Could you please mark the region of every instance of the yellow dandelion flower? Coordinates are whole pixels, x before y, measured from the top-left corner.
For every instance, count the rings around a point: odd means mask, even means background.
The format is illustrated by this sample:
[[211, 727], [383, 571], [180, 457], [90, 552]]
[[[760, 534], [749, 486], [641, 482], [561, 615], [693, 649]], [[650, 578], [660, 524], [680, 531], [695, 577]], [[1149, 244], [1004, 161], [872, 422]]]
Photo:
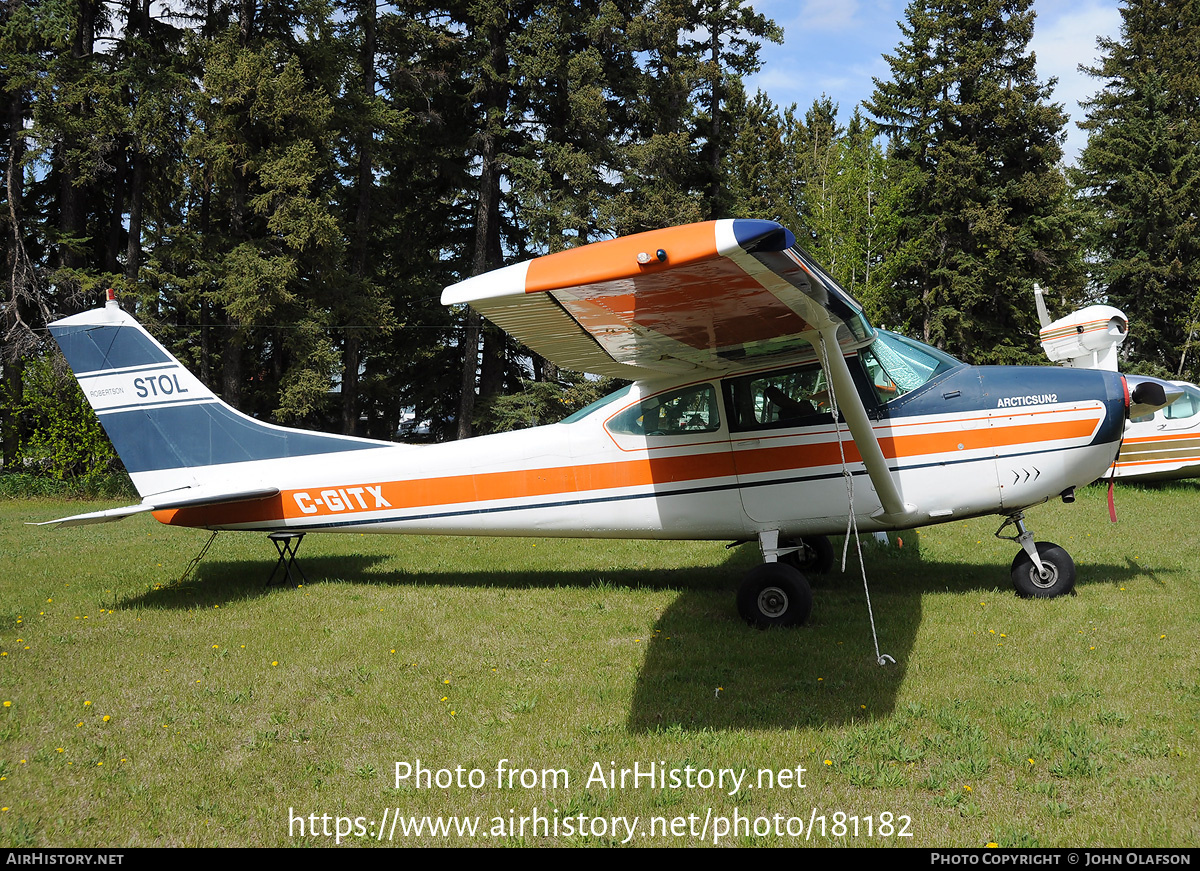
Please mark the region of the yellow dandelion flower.
[[11, 700], [5, 700], [3, 704], [4, 707], [11, 707], [12, 703]]
[[85, 706], [91, 706], [92, 702], [89, 700], [85, 700], [84, 705]]
[[972, 791], [972, 788], [968, 785], [964, 784], [963, 786], [964, 790], [968, 792]]
[[272, 661], [271, 665], [274, 667], [274, 666], [278, 666], [278, 661]]
[[833, 762], [829, 759], [824, 759], [824, 764], [828, 766], [832, 766]]
[[990, 842], [985, 846], [988, 848], [998, 848], [998, 843], [994, 842]]
[[104, 723], [105, 722], [109, 722], [111, 719], [111, 715], [104, 715], [102, 719]]

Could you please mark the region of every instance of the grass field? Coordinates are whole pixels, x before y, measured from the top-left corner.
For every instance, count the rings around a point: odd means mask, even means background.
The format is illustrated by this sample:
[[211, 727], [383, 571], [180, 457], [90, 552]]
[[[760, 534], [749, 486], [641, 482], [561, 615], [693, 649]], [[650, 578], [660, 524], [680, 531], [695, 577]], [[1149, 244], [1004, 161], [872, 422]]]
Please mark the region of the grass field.
[[[713, 844], [908, 846], [1191, 846], [1200, 843], [1200, 706], [1199, 486], [1187, 483], [1157, 489], [1123, 488], [1116, 493], [1120, 523], [1110, 525], [1099, 487], [1082, 492], [1077, 505], [1036, 508], [1028, 520], [1037, 537], [1066, 546], [1079, 564], [1077, 595], [1050, 601], [1021, 601], [1007, 580], [1016, 545], [992, 538], [998, 518], [958, 522], [903, 535], [903, 548], [864, 546], [881, 647], [897, 664], [877, 666], [858, 568], [817, 580], [810, 624], [797, 630], [757, 632], [738, 620], [731, 591], [757, 556], [753, 546], [695, 543], [312, 535], [305, 540], [301, 560], [310, 584], [264, 588], [275, 553], [262, 534], [221, 534], [192, 580], [175, 582], [208, 533], [161, 527], [145, 515], [117, 523], [53, 531], [23, 524], [104, 505], [9, 499], [0, 503], [0, 840], [5, 846], [331, 845], [339, 839], [307, 834], [355, 817], [366, 836], [341, 838], [342, 844], [374, 844], [371, 835], [401, 815], [394, 844]], [[477, 835], [400, 835], [404, 825], [425, 815], [479, 819]], [[619, 781], [620, 769], [679, 769], [683, 784]], [[452, 781], [444, 788], [395, 777], [418, 762]], [[744, 782], [705, 783], [718, 770], [747, 771]], [[639, 818], [632, 838], [614, 817]]]

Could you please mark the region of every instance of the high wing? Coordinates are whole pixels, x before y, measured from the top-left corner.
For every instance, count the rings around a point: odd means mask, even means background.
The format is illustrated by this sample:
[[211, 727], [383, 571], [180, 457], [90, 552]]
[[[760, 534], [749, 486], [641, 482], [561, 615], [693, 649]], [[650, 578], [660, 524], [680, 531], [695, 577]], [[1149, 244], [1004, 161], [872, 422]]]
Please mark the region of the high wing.
[[444, 289], [442, 304], [467, 303], [542, 356], [565, 368], [636, 380], [698, 369], [729, 370], [765, 361], [816, 357], [817, 336], [836, 328], [837, 343], [847, 352], [872, 342], [875, 336], [859, 305], [797, 247], [793, 234], [775, 222], [756, 220], [723, 220], [657, 230], [573, 248], [477, 276]]
[[899, 523], [916, 509], [903, 500], [843, 356], [873, 342], [876, 336], [857, 302], [798, 248], [793, 234], [775, 222], [732, 219], [680, 226], [585, 245], [476, 276], [444, 289], [442, 304], [467, 303], [542, 356], [563, 367], [636, 380], [703, 370], [718, 372], [777, 362], [818, 358], [827, 369], [842, 412], [888, 518]]

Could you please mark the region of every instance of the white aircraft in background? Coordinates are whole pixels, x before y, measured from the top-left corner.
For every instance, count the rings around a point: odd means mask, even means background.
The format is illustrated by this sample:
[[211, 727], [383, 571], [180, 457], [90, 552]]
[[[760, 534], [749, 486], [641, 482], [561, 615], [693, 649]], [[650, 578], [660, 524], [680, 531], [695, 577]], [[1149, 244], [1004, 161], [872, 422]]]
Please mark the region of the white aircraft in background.
[[[1131, 417], [1120, 452], [1110, 474], [1121, 480], [1168, 480], [1200, 476], [1200, 388], [1188, 382], [1174, 381], [1168, 394], [1176, 397], [1164, 408]], [[1067, 367], [1118, 371], [1118, 349], [1128, 335], [1128, 320], [1122, 311], [1109, 305], [1091, 305], [1051, 322], [1041, 288], [1035, 284], [1034, 288], [1041, 328], [1039, 336], [1043, 348], [1049, 359]], [[1129, 375], [1128, 381], [1134, 385], [1140, 377]]]
[[1057, 497], [1072, 502], [1075, 489], [1102, 476], [1116, 457], [1130, 405], [1143, 414], [1166, 402], [1163, 387], [1147, 380], [1131, 395], [1123, 377], [1114, 372], [1042, 367], [973, 367], [915, 341], [871, 328], [857, 303], [798, 248], [791, 233], [772, 221], [725, 220], [658, 230], [574, 248], [468, 279], [444, 290], [443, 304], [469, 304], [560, 367], [630, 379], [633, 383], [555, 425], [418, 447], [283, 428], [256, 421], [226, 406], [111, 299], [105, 307], [60, 320], [49, 326], [143, 498], [139, 505], [48, 521], [60, 525], [100, 522], [148, 511], [164, 524], [291, 535], [317, 531], [758, 541], [764, 558], [744, 579], [736, 599], [743, 618], [758, 626], [802, 624], [811, 609], [811, 592], [802, 571], [829, 559], [827, 535], [846, 532], [850, 519], [863, 531], [897, 530], [991, 514], [1003, 516], [1020, 548], [1010, 571], [1021, 595], [1047, 597], [1068, 593], [1075, 581], [1074, 561], [1059, 545], [1036, 541], [1024, 524], [1025, 509]]

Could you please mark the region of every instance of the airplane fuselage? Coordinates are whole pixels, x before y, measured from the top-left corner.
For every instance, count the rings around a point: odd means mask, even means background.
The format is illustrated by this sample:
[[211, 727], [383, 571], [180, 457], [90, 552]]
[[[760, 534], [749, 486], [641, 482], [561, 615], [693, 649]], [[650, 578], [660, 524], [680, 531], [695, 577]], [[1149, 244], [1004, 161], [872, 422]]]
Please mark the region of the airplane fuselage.
[[[238, 504], [155, 511], [158, 520], [174, 525], [229, 529], [708, 539], [746, 539], [769, 527], [788, 537], [843, 532], [851, 499], [860, 530], [892, 529], [844, 424], [835, 425], [827, 405], [779, 411], [771, 406], [771, 387], [802, 382], [804, 366], [727, 376], [635, 383], [580, 418], [553, 425], [429, 446], [381, 445], [309, 456], [303, 463], [289, 457], [210, 466], [207, 479], [278, 487], [277, 496]], [[1119, 376], [1104, 372], [1043, 367], [956, 367], [885, 403], [857, 358], [850, 359], [862, 394], [869, 400], [873, 427], [906, 502], [917, 507], [905, 527], [1019, 510], [1095, 480], [1109, 467], [1119, 447], [1126, 404]]]

